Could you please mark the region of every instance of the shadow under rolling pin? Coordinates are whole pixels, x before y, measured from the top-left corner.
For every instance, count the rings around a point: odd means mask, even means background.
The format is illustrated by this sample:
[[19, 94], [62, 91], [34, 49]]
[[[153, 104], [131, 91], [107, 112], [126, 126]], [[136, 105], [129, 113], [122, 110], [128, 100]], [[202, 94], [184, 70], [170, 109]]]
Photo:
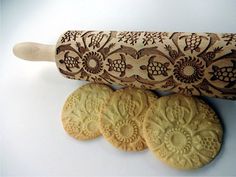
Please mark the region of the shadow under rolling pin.
[[236, 33], [198, 33], [176, 32], [161, 32], [129, 31], [117, 32], [119, 31], [66, 31], [59, 39], [56, 45], [46, 45], [34, 43], [21, 43], [14, 46], [13, 52], [17, 57], [33, 61], [55, 61], [60, 72], [66, 77], [72, 79], [84, 80], [92, 82], [130, 86], [155, 90], [168, 91], [190, 95], [199, 95], [236, 100]]

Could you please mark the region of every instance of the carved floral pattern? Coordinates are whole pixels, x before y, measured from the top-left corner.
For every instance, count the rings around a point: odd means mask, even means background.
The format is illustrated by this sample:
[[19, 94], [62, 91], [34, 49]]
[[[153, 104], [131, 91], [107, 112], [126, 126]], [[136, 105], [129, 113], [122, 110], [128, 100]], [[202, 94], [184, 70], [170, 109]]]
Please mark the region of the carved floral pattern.
[[102, 72], [103, 66], [102, 57], [99, 53], [95, 52], [92, 51], [92, 52], [85, 53], [82, 59], [83, 68], [89, 73], [96, 74], [100, 72], [101, 70]]
[[185, 58], [181, 58], [179, 61], [178, 60], [174, 66], [175, 67], [174, 71], [173, 69], [174, 75], [178, 81], [185, 83], [193, 83], [203, 78], [204, 72], [204, 67], [203, 62], [198, 59], [189, 57], [190, 58], [186, 57]]
[[172, 33], [158, 32], [131, 32], [127, 31], [123, 32], [109, 31], [66, 31], [57, 44], [56, 53], [56, 62], [59, 69], [62, 74], [69, 78], [109, 84], [117, 84], [142, 88], [163, 90], [177, 92], [189, 95], [203, 95], [222, 98], [232, 99], [236, 99], [235, 71], [236, 53], [236, 49], [235, 34], [227, 33], [223, 34], [205, 33], [186, 33], [176, 32]]

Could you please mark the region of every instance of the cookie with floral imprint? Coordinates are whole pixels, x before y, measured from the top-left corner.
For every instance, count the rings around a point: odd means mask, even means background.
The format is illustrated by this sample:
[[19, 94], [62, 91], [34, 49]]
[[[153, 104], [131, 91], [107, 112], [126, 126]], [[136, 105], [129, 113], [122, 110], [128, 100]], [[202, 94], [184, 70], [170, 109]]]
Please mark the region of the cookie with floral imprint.
[[111, 88], [105, 85], [99, 84], [90, 83], [83, 86], [74, 91], [67, 99], [63, 107], [62, 113], [61, 117], [63, 126], [66, 132], [71, 136], [79, 140], [84, 140], [93, 139], [101, 135], [99, 128], [98, 123], [99, 114], [103, 108], [104, 105], [110, 97], [113, 91]]
[[185, 96], [180, 94], [174, 94], [172, 95], [164, 96], [158, 99], [148, 110], [144, 119], [143, 127], [144, 133], [144, 137], [149, 148], [156, 156], [158, 158], [170, 166], [178, 169], [187, 170], [199, 168], [211, 162], [219, 152], [221, 147], [222, 142], [223, 130], [220, 122], [216, 114], [212, 108], [203, 101], [197, 98]]
[[127, 87], [114, 92], [102, 111], [99, 120], [100, 130], [106, 140], [110, 143], [115, 147], [122, 150], [127, 151], [139, 151], [143, 150], [147, 148], [146, 143], [143, 137], [143, 122], [145, 114], [149, 106], [157, 100], [157, 96], [152, 92], [147, 90], [135, 88]]

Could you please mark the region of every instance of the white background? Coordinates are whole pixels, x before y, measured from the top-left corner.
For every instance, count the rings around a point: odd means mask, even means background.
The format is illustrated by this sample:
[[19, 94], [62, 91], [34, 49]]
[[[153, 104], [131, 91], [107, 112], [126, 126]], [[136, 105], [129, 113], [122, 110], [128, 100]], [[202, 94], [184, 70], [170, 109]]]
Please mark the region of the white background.
[[58, 175], [62, 176], [77, 175], [85, 176], [92, 175], [137, 175], [160, 175], [169, 176], [176, 175], [181, 176], [186, 175], [190, 176], [201, 175], [216, 175], [223, 176], [236, 175], [236, 102], [217, 99], [207, 99], [218, 112], [224, 124], [225, 130], [224, 144], [221, 152], [212, 163], [199, 170], [188, 172], [177, 171], [168, 167], [155, 158], [148, 150], [137, 153], [128, 153], [120, 151], [114, 148], [101, 137], [95, 140], [86, 142], [80, 142], [70, 137], [64, 132], [60, 120], [60, 114], [62, 106], [67, 96], [84, 82], [65, 79], [57, 70], [55, 63], [45, 62], [30, 62], [18, 59], [12, 53], [12, 48], [15, 43], [26, 41], [33, 41], [51, 44], [55, 44], [58, 38], [67, 29], [90, 30], [138, 30], [161, 31], [193, 31], [198, 32], [202, 31], [215, 32], [236, 32], [236, 0], [230, 0], [67, 0], [61, 1], [57, 0], [2, 0], [1, 5], [0, 69], [0, 163], [1, 175], [34, 176], [34, 175], [47, 176]]

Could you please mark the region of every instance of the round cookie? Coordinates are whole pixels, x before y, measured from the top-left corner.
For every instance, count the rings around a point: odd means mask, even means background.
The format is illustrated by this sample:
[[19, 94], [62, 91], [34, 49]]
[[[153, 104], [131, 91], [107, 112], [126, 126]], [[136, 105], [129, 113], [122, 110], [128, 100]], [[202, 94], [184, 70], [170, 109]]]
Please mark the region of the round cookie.
[[129, 151], [140, 151], [147, 148], [145, 141], [143, 137], [143, 122], [145, 114], [148, 108], [152, 102], [156, 101], [157, 97], [153, 92], [140, 89], [128, 87], [127, 88], [121, 89], [114, 92], [108, 102], [104, 108], [101, 113], [100, 121], [100, 128], [101, 132], [106, 140], [116, 147], [122, 150]]
[[112, 89], [105, 85], [99, 84], [86, 84], [73, 92], [67, 99], [64, 105], [62, 113], [62, 123], [65, 130], [68, 134], [75, 138], [79, 140], [84, 140], [96, 138], [97, 136], [101, 135], [98, 124], [99, 115], [102, 108], [109, 98], [113, 91]]
[[207, 164], [214, 159], [214, 158], [218, 153], [220, 149], [222, 141], [223, 131], [220, 122], [212, 108], [209, 107], [206, 103], [199, 99], [178, 94], [160, 97], [148, 110], [144, 120], [144, 136], [147, 144], [151, 151], [160, 159], [171, 166], [180, 169], [193, 169], [201, 167]]

